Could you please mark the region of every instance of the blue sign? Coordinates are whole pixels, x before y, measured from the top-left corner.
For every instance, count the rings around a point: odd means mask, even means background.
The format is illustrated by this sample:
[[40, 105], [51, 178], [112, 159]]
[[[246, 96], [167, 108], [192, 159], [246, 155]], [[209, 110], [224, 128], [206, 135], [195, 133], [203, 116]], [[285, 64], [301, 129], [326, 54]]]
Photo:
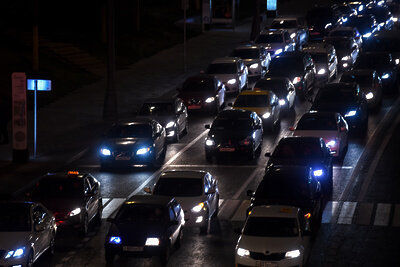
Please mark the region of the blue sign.
[[276, 11], [277, 9], [277, 0], [267, 0], [267, 11]]
[[51, 91], [51, 80], [35, 79], [27, 79], [27, 90], [35, 90], [35, 84], [37, 84], [37, 86], [36, 90], [39, 91]]

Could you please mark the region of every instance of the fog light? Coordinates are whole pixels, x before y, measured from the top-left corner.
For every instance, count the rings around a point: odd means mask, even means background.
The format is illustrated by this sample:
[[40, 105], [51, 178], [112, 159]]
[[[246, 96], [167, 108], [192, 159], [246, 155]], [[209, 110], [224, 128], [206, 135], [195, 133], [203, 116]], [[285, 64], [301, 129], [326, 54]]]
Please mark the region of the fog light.
[[200, 216], [196, 218], [196, 223], [201, 223], [203, 220], [203, 216]]
[[368, 92], [370, 93], [366, 94], [366, 99], [369, 100], [373, 98], [374, 96], [372, 92]]
[[282, 106], [286, 104], [286, 101], [284, 99], [280, 99], [279, 101], [279, 105]]

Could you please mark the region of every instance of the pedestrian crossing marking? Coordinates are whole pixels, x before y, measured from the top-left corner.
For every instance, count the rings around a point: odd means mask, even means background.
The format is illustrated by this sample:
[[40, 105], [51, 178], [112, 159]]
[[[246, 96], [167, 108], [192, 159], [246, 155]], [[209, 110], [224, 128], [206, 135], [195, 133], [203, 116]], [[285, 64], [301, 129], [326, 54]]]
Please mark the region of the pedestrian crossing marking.
[[380, 203], [376, 205], [378, 206], [377, 207], [375, 215], [374, 225], [379, 226], [387, 226], [389, 223], [391, 207], [391, 204], [386, 204]]
[[342, 206], [340, 214], [338, 220], [337, 224], [351, 224], [352, 222], [353, 216], [356, 208], [357, 202], [344, 202]]
[[113, 198], [112, 200], [107, 203], [106, 201], [106, 206], [103, 207], [102, 219], [106, 219], [107, 218], [118, 208], [124, 203], [126, 199], [124, 198]]
[[339, 203], [338, 201], [330, 201], [326, 204], [322, 217], [322, 223], [331, 223], [332, 218], [334, 217], [337, 211]]

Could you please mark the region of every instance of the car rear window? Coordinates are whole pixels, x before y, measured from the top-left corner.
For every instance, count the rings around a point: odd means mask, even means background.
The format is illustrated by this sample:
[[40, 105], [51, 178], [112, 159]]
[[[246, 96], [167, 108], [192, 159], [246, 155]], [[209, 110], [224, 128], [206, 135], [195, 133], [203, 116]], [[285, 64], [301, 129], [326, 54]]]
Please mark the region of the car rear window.
[[291, 142], [283, 142], [278, 144], [274, 151], [273, 156], [274, 158], [288, 159], [303, 158], [308, 159], [319, 158], [323, 156], [321, 150], [319, 142], [307, 142], [295, 140]]
[[218, 118], [213, 122], [212, 126], [212, 130], [247, 130], [252, 128], [252, 122], [250, 118]]
[[51, 199], [79, 198], [83, 197], [84, 192], [83, 187], [83, 179], [67, 178], [58, 178], [52, 179], [51, 177], [47, 179], [43, 179], [37, 183], [33, 191], [32, 196], [35, 200], [36, 198], [40, 199], [42, 198]]
[[300, 119], [297, 125], [296, 130], [321, 130], [336, 131], [337, 129], [337, 125], [334, 116], [327, 116], [325, 117], [319, 116], [315, 117], [304, 117]]

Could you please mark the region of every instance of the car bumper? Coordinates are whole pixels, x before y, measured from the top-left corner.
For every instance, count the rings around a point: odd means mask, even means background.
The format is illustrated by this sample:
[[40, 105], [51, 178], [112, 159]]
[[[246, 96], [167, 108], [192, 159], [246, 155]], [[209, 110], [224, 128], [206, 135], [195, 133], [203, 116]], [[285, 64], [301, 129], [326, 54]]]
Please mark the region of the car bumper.
[[293, 259], [283, 259], [279, 261], [267, 261], [269, 260], [264, 261], [256, 260], [249, 257], [244, 257], [238, 256], [236, 253], [235, 258], [235, 266], [239, 267], [256, 266], [267, 266], [286, 267], [301, 266], [302, 264], [302, 260], [303, 260], [301, 256]]
[[137, 257], [144, 258], [161, 255], [165, 251], [165, 247], [163, 245], [157, 246], [143, 246], [123, 244], [121, 245], [116, 245], [106, 244], [105, 247], [106, 253], [109, 253], [132, 257]]
[[132, 156], [121, 159], [118, 159], [112, 156], [106, 157], [101, 157], [100, 161], [102, 166], [103, 165], [124, 166], [140, 165], [144, 165], [153, 163], [154, 162], [154, 158], [153, 153], [149, 153], [149, 155]]
[[184, 211], [185, 217], [185, 227], [191, 227], [189, 228], [197, 227], [201, 227], [205, 225], [206, 222], [207, 224], [206, 212], [203, 210], [197, 213], [192, 212], [191, 210], [186, 210], [188, 211]]
[[247, 154], [251, 152], [252, 152], [252, 146], [242, 146], [236, 145], [238, 146], [224, 146], [206, 147], [205, 149], [206, 153], [211, 156], [215, 156], [219, 155], [220, 156], [227, 155], [225, 156], [232, 155], [238, 155]]
[[28, 260], [28, 255], [29, 251], [25, 251], [25, 255], [21, 257], [6, 259], [0, 259], [0, 266], [3, 267], [21, 267], [25, 267]]

